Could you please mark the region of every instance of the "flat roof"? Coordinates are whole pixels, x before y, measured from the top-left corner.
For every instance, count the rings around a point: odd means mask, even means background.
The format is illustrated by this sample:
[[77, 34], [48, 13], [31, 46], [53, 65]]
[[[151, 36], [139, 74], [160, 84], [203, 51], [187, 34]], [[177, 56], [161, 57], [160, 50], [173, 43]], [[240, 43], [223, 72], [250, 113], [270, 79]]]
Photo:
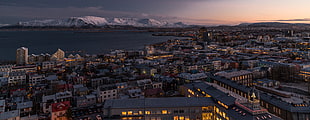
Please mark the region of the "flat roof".
[[[306, 106], [293, 106], [293, 104], [286, 102], [277, 97], [276, 96], [276, 95], [271, 96], [264, 92], [259, 91], [260, 95], [260, 99], [276, 106], [280, 108], [291, 112], [306, 113], [310, 113], [310, 105]], [[209, 75], [209, 77], [218, 81], [226, 84], [234, 88], [246, 93], [252, 88], [248, 87], [247, 87], [243, 85], [239, 85], [239, 84], [230, 80], [228, 80], [219, 76], [215, 76]]]
[[214, 87], [207, 84], [203, 82], [198, 82], [200, 83], [195, 83], [183, 85], [186, 87], [190, 89], [195, 90], [199, 88], [200, 89], [208, 94], [215, 100], [221, 101], [223, 103], [229, 106], [234, 104], [234, 103], [236, 99], [236, 98], [233, 97], [228, 95], [228, 94], [221, 91]]
[[256, 115], [252, 115], [248, 112], [247, 111], [242, 109], [237, 106], [231, 106], [233, 107], [225, 111], [226, 113], [235, 119], [240, 120], [265, 120], [263, 119], [268, 120], [282, 120], [282, 119], [274, 115], [267, 112], [268, 113], [264, 113]]
[[26, 101], [28, 102], [17, 103], [17, 109], [22, 109], [29, 108], [33, 107], [33, 102], [31, 101]]
[[238, 71], [226, 72], [218, 73], [219, 76], [223, 76], [227, 78], [238, 77], [236, 76], [246, 75], [252, 73], [252, 72], [244, 70], [240, 70], [242, 71]]
[[3, 112], [5, 113], [0, 113], [0, 118], [1, 120], [5, 120], [10, 118], [14, 118], [19, 116], [19, 110], [12, 110], [14, 111]]

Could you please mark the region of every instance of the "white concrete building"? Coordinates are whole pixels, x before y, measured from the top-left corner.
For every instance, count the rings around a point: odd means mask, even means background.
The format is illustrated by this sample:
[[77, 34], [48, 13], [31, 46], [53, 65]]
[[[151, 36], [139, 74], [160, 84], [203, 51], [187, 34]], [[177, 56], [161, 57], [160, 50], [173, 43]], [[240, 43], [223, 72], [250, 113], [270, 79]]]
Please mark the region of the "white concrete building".
[[98, 97], [98, 102], [101, 102], [99, 103], [106, 101], [104, 100], [112, 99], [116, 99], [118, 98], [118, 94], [117, 90], [118, 92], [117, 88], [113, 88], [112, 86], [112, 88], [104, 87], [98, 87], [97, 92], [97, 96], [98, 94], [97, 99]]
[[16, 64], [19, 65], [23, 65], [28, 64], [28, 48], [22, 47], [20, 49], [19, 47], [16, 51]]

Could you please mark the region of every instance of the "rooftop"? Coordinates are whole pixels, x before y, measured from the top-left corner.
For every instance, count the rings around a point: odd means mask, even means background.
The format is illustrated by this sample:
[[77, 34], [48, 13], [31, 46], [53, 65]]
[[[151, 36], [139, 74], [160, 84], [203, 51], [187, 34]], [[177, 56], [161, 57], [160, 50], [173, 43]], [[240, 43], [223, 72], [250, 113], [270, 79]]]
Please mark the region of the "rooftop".
[[18, 117], [19, 115], [19, 110], [12, 110], [14, 111], [3, 112], [5, 113], [0, 113], [0, 120], [6, 120], [12, 118]]
[[[260, 99], [276, 106], [282, 109], [292, 112], [298, 112], [296, 111], [303, 113], [303, 112], [308, 113], [310, 113], [310, 106], [293, 106], [295, 105], [284, 101], [279, 98], [279, 96], [271, 95], [273, 96], [268, 95], [267, 93], [263, 92], [260, 91]], [[211, 78], [223, 83], [224, 83], [234, 88], [246, 93], [252, 89], [249, 87], [244, 86], [230, 80], [228, 80], [219, 76], [210, 76]]]
[[230, 78], [239, 76], [248, 74], [252, 73], [252, 72], [244, 70], [242, 70], [240, 71], [226, 72], [222, 72], [216, 73], [220, 76], [223, 76], [230, 79]]

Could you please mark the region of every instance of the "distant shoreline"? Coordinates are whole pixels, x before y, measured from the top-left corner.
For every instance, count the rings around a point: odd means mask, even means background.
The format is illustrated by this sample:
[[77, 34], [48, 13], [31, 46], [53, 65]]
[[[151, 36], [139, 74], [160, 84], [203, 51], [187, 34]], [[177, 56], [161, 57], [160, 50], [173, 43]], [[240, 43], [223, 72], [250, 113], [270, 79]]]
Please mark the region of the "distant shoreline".
[[181, 28], [177, 28], [153, 27], [142, 27], [124, 26], [118, 26], [100, 27], [55, 27], [51, 26], [39, 27], [33, 27], [15, 26], [3, 26], [5, 27], [0, 27], [0, 31], [69, 31], [88, 32], [123, 32], [121, 31], [130, 32], [172, 32], [170, 31], [176, 32], [180, 32], [196, 30], [199, 28], [197, 27], [191, 27]]

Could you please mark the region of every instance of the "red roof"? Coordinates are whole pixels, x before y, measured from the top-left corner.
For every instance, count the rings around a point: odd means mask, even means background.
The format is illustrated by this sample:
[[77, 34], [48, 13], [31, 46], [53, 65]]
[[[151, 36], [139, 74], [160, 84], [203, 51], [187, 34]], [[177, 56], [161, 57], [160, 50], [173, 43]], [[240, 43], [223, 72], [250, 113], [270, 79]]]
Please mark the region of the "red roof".
[[63, 101], [65, 102], [53, 103], [52, 106], [52, 112], [56, 112], [66, 110], [70, 107], [70, 101]]

